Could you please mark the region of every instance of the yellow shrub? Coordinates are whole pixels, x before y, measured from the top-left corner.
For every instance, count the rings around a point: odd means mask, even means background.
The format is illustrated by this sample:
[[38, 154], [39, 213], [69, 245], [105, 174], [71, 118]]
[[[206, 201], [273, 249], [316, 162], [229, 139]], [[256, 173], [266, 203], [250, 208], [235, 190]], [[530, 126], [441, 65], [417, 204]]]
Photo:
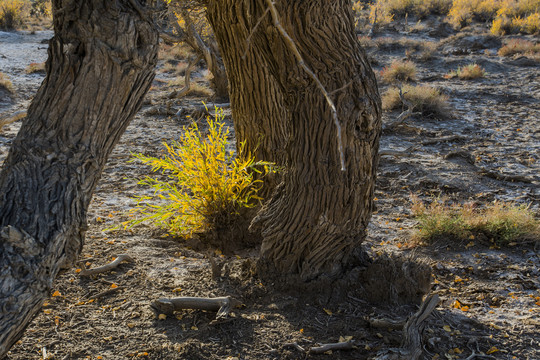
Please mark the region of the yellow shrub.
[[24, 1], [20, 0], [0, 0], [0, 29], [4, 29], [8, 30], [13, 29], [22, 24], [23, 20], [23, 14], [26, 5]]
[[14, 93], [14, 90], [12, 82], [9, 79], [4, 73], [0, 72], [0, 89], [4, 89], [10, 93]]
[[269, 163], [255, 163], [253, 156], [246, 154], [236, 157], [234, 151], [229, 148], [229, 130], [224, 125], [222, 112], [218, 111], [215, 119], [208, 117], [208, 134], [203, 136], [196, 123], [185, 129], [185, 133], [178, 142], [174, 142], [170, 145], [165, 144], [168, 156], [159, 158], [139, 154], [134, 156], [142, 162], [152, 166], [153, 173], [160, 171], [168, 176], [168, 180], [160, 180], [153, 177], [147, 177], [138, 183], [149, 186], [154, 190], [154, 196], [144, 196], [138, 199], [138, 204], [135, 210], [142, 216], [135, 221], [123, 223], [124, 227], [146, 221], [166, 229], [170, 234], [180, 236], [190, 236], [193, 232], [214, 231], [235, 220], [240, 210], [254, 206], [260, 198], [256, 195], [263, 183], [253, 177], [254, 166], [259, 164], [269, 167]]
[[373, 22], [375, 17], [375, 13], [377, 13], [377, 23], [388, 23], [392, 21], [394, 17], [402, 17], [407, 14], [422, 17], [432, 14], [446, 14], [452, 3], [452, 0], [379, 0], [370, 5], [370, 21]]

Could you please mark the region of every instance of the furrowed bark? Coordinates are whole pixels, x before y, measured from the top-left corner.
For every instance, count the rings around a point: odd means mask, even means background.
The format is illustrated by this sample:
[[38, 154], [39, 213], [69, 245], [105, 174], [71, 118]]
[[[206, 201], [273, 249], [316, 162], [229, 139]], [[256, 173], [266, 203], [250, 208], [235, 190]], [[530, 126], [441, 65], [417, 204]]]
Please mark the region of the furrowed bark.
[[285, 105], [291, 115], [290, 137], [287, 146], [287, 169], [282, 183], [271, 200], [254, 220], [254, 225], [261, 226], [263, 237], [259, 267], [262, 272], [271, 276], [278, 274], [307, 281], [323, 276], [337, 277], [363, 257], [360, 249], [371, 214], [381, 125], [381, 106], [375, 77], [355, 36], [350, 3], [345, 0], [334, 1], [314, 0], [293, 2], [277, 1], [276, 5], [282, 26], [292, 38], [308, 68], [315, 74], [332, 98], [337, 110], [342, 132], [346, 171], [341, 171], [338, 138], [331, 109], [317, 85], [300, 65], [277, 30], [271, 27], [259, 33], [255, 42], [269, 64], [270, 71], [286, 94]]
[[46, 77], [28, 110], [27, 116], [3, 166], [0, 178], [0, 357], [4, 357], [9, 349], [20, 337], [50, 291], [53, 281], [61, 267], [71, 265], [76, 259], [84, 242], [87, 208], [108, 156], [138, 109], [153, 80], [158, 48], [158, 35], [137, 1], [53, 0], [53, 8], [55, 36], [50, 40]]
[[[267, 204], [253, 221], [252, 228], [262, 230], [263, 239], [259, 269], [263, 276], [300, 279], [306, 282], [322, 276], [338, 277], [359, 258], [363, 258], [360, 248], [371, 213], [381, 122], [381, 106], [375, 77], [355, 36], [351, 5], [348, 0], [326, 1], [322, 0], [296, 1], [277, 0], [275, 4], [280, 23], [299, 51], [304, 64], [293, 54], [290, 45], [269, 16], [267, 1], [209, 0], [207, 4], [210, 20], [221, 48], [231, 85], [231, 103], [238, 139], [248, 141], [249, 149], [254, 149], [260, 133], [265, 135], [255, 154], [271, 153], [276, 149], [283, 149], [278, 163], [286, 166], [282, 181]], [[314, 73], [336, 106], [343, 144], [346, 171], [341, 171], [337, 127], [327, 100], [317, 83], [305, 69], [304, 63]], [[260, 109], [264, 110], [263, 121], [257, 120]]]
[[[229, 81], [229, 92], [237, 145], [245, 141], [245, 153], [255, 155], [256, 160], [273, 162], [280, 166], [284, 165], [288, 123], [289, 119], [287, 110], [283, 105], [283, 96], [278, 84], [269, 72], [268, 67], [261, 53], [255, 48], [250, 36], [260, 28], [262, 24], [257, 25], [263, 13], [257, 11], [247, 2], [235, 0], [222, 0], [220, 1], [209, 1], [207, 5], [207, 15], [220, 48]], [[263, 179], [264, 183], [262, 197], [269, 197], [279, 180], [279, 175], [270, 175]], [[267, 20], [261, 23], [267, 23], [271, 18], [267, 16]]]

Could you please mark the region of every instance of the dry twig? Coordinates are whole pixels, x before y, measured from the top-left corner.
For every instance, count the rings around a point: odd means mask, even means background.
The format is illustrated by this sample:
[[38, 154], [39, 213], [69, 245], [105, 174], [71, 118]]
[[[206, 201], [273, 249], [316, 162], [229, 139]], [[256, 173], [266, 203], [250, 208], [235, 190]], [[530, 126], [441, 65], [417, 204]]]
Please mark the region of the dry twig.
[[109, 271], [119, 266], [121, 262], [125, 261], [132, 262], [135, 260], [130, 256], [126, 254], [121, 254], [113, 261], [103, 266], [90, 269], [82, 269], [82, 271], [78, 274], [81, 276], [89, 276]]

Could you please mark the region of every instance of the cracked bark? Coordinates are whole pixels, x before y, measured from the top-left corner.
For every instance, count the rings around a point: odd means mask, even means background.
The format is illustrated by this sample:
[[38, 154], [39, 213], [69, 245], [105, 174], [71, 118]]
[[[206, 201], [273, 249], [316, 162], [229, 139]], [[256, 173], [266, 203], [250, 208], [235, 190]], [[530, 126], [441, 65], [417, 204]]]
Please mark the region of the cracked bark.
[[[272, 197], [253, 221], [252, 228], [262, 230], [263, 240], [259, 263], [259, 271], [268, 278], [279, 277], [283, 282], [308, 281], [324, 276], [338, 277], [363, 257], [360, 248], [371, 213], [381, 125], [381, 105], [375, 78], [355, 35], [350, 2], [346, 0], [329, 2], [324, 0], [294, 1], [279, 0], [275, 2], [282, 26], [292, 38], [306, 64], [316, 75], [336, 105], [342, 132], [346, 171], [341, 171], [336, 129], [328, 103], [314, 81], [302, 68], [273, 24], [264, 1], [214, 0], [208, 2], [209, 17], [221, 47], [231, 85], [231, 104], [234, 114], [241, 114], [240, 119], [234, 119], [239, 139], [255, 143], [260, 133], [266, 139], [283, 139], [260, 144], [257, 153], [272, 152], [274, 143], [279, 147], [280, 163], [287, 165], [281, 183], [276, 189]], [[265, 112], [264, 121], [257, 120], [260, 108], [272, 110]], [[240, 56], [245, 50], [249, 46], [245, 60]], [[252, 30], [260, 20], [259, 25], [246, 42]], [[234, 50], [238, 55], [227, 54]]]
[[108, 156], [140, 106], [153, 80], [158, 48], [158, 33], [139, 7], [134, 9], [132, 1], [53, 0], [54, 27], [55, 35], [49, 43], [46, 77], [30, 106], [27, 115], [4, 163], [0, 178], [0, 357], [4, 357], [11, 346], [18, 340], [49, 294], [53, 281], [61, 267], [67, 267], [76, 260], [84, 241], [87, 208]]

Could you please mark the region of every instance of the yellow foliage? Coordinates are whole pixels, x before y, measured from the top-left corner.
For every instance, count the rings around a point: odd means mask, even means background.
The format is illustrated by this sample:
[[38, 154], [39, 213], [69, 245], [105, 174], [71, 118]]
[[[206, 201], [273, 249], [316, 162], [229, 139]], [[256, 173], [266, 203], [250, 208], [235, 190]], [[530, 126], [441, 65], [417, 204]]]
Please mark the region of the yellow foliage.
[[154, 189], [154, 196], [144, 196], [138, 199], [137, 211], [141, 214], [141, 218], [124, 224], [125, 226], [137, 224], [144, 221], [150, 222], [165, 229], [172, 235], [189, 236], [194, 232], [213, 230], [227, 223], [237, 215], [240, 209], [254, 206], [261, 199], [256, 195], [262, 184], [261, 180], [254, 180], [253, 173], [255, 165], [263, 165], [266, 171], [270, 171], [271, 163], [256, 162], [251, 154], [242, 154], [243, 145], [240, 145], [240, 156], [235, 156], [235, 151], [229, 148], [229, 130], [224, 124], [222, 111], [217, 109], [215, 119], [207, 117], [208, 132], [205, 136], [195, 123], [186, 129], [179, 141], [171, 144], [164, 144], [167, 150], [167, 156], [160, 158], [136, 154], [136, 158], [152, 167], [153, 172], [161, 172], [167, 176], [169, 180], [162, 180], [152, 177], [147, 177], [139, 182], [139, 184], [150, 186]]
[[25, 9], [28, 4], [22, 0], [0, 0], [0, 29], [13, 29], [18, 26], [22, 24], [23, 20], [23, 14]]
[[531, 34], [539, 32], [540, 26], [540, 0], [454, 0], [448, 15], [450, 22], [457, 27], [462, 27], [469, 24], [474, 20], [479, 21], [492, 21], [491, 33], [498, 35], [521, 32]]

